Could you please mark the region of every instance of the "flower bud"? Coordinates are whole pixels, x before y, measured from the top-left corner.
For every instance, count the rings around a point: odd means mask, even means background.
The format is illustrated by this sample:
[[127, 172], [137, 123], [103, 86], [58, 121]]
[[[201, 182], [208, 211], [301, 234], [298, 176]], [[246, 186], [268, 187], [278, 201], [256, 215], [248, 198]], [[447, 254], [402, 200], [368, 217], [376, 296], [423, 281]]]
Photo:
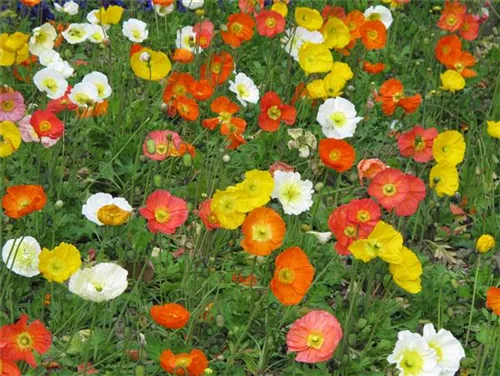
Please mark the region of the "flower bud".
[[55, 208], [57, 209], [61, 209], [64, 205], [64, 201], [60, 200], [57, 200], [55, 204]]
[[162, 184], [162, 179], [161, 175], [157, 174], [155, 176], [154, 174], [153, 181], [154, 185], [156, 188], [160, 188]]
[[477, 239], [476, 244], [476, 248], [479, 253], [485, 253], [489, 251], [493, 248], [495, 247], [495, 241], [494, 237], [488, 234], [483, 234]]
[[149, 62], [151, 60], [151, 56], [150, 53], [146, 52], [142, 52], [140, 55], [140, 60], [144, 62]]
[[231, 159], [229, 155], [225, 154], [227, 155], [224, 155], [222, 159], [224, 163], [228, 163], [230, 160]]
[[144, 366], [142, 365], [136, 365], [134, 373], [135, 376], [146, 376], [146, 370]]
[[324, 188], [324, 184], [321, 182], [319, 182], [315, 184], [314, 189], [318, 192], [320, 191]]
[[187, 154], [184, 154], [182, 158], [183, 162], [183, 163], [186, 167], [190, 167], [192, 164], [192, 156], [190, 154], [186, 153]]

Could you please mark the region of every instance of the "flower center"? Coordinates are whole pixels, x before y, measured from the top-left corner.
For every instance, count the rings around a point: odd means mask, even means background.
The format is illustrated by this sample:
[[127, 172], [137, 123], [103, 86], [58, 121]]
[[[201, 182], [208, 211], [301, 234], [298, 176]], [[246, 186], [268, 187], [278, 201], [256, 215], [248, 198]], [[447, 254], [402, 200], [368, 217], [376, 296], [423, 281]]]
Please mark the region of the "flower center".
[[319, 350], [322, 346], [324, 342], [324, 338], [323, 334], [317, 331], [313, 331], [311, 332], [310, 332], [307, 338], [307, 346], [314, 349]]
[[258, 223], [252, 226], [252, 237], [254, 241], [264, 242], [272, 239], [272, 234], [269, 227], [264, 223]]
[[386, 196], [390, 196], [388, 197], [395, 195], [397, 191], [395, 185], [391, 183], [388, 183], [383, 186], [383, 194]]
[[461, 30], [462, 28], [462, 31], [466, 31], [465, 32], [469, 30], [469, 24], [465, 22], [464, 21], [464, 25], [463, 23]]
[[232, 116], [230, 113], [226, 112], [221, 112], [219, 115], [219, 119], [221, 122], [222, 123], [227, 123], [231, 120]]
[[164, 223], [168, 221], [170, 218], [170, 213], [168, 210], [161, 208], [156, 210], [155, 210], [154, 214], [155, 218], [156, 221], [160, 223]]
[[341, 156], [341, 153], [337, 150], [332, 150], [329, 155], [329, 157], [332, 162], [336, 162], [340, 160]]
[[462, 63], [458, 62], [454, 64], [455, 69], [459, 72], [462, 72], [463, 68], [464, 70], [464, 65]]
[[271, 107], [270, 107], [267, 112], [268, 117], [273, 120], [276, 120], [280, 118], [281, 116], [281, 112], [278, 106], [276, 105]]
[[186, 91], [186, 87], [183, 85], [177, 85], [174, 87], [174, 91], [178, 96], [182, 95], [185, 95]]
[[140, 31], [136, 29], [133, 29], [131, 33], [134, 38], [136, 39], [140, 39], [141, 35]]
[[392, 97], [393, 99], [394, 100], [392, 101], [397, 103], [403, 96], [403, 94], [401, 92], [397, 92], [399, 93], [395, 93]]
[[417, 136], [414, 141], [413, 144], [414, 147], [416, 151], [421, 151], [426, 148], [424, 147], [426, 146], [425, 141], [421, 138], [423, 137]]
[[39, 127], [40, 131], [45, 132], [47, 132], [51, 130], [52, 126], [50, 122], [46, 121], [42, 121], [39, 125]]
[[230, 27], [230, 29], [232, 33], [237, 35], [243, 30], [243, 26], [239, 23], [233, 23]]
[[63, 261], [57, 257], [52, 259], [49, 265], [50, 274], [58, 274], [65, 269], [65, 265]]
[[366, 210], [359, 210], [356, 217], [358, 221], [363, 222], [363, 223], [368, 221], [372, 218], [371, 217], [370, 213]]
[[272, 17], [268, 17], [270, 18], [267, 18], [265, 22], [266, 26], [270, 28], [274, 28], [276, 25], [276, 20]]
[[299, 199], [300, 199], [301, 195], [301, 191], [300, 190], [297, 186], [293, 185], [289, 185], [284, 187], [282, 196], [283, 196], [284, 201], [288, 201], [288, 203], [290, 203]]
[[369, 39], [374, 40], [376, 40], [378, 37], [378, 33], [377, 31], [372, 29], [373, 30], [368, 31], [367, 35]]
[[23, 199], [25, 200], [21, 200], [19, 203], [20, 208], [25, 208], [30, 205], [31, 201], [28, 199]]
[[86, 94], [82, 92], [75, 94], [74, 99], [77, 103], [85, 105], [89, 105], [89, 104], [93, 103], [92, 99]]
[[238, 84], [236, 88], [239, 95], [239, 96], [243, 98], [248, 96], [249, 94], [247, 88], [242, 84]]
[[356, 235], [356, 231], [355, 227], [351, 226], [348, 226], [344, 228], [344, 234], [349, 237], [351, 238], [355, 236]]
[[378, 13], [373, 13], [369, 15], [368, 19], [372, 21], [376, 21], [381, 20], [381, 15]]
[[91, 283], [97, 292], [101, 292], [102, 291], [104, 287], [101, 283], [95, 282]]
[[73, 29], [68, 32], [68, 34], [72, 37], [76, 38], [80, 38], [84, 35], [84, 31], [80, 29]]
[[57, 90], [57, 81], [52, 78], [47, 78], [43, 81], [43, 85], [48, 89], [53, 92]]
[[14, 108], [15, 107], [14, 102], [13, 100], [7, 100], [2, 102], [1, 102], [0, 106], [2, 110], [3, 111], [7, 112], [11, 112]]
[[404, 374], [414, 375], [419, 374], [423, 370], [423, 366], [424, 362], [420, 354], [416, 351], [408, 350], [404, 352], [403, 357], [401, 361], [401, 366], [404, 370]]
[[346, 122], [346, 117], [344, 113], [340, 112], [335, 112], [330, 115], [331, 122], [332, 121], [336, 127], [342, 127]]
[[191, 359], [188, 357], [178, 357], [180, 358], [176, 359], [175, 364], [176, 367], [180, 367], [184, 368], [188, 367], [191, 363]]
[[33, 340], [31, 336], [28, 332], [21, 332], [17, 337], [16, 342], [18, 346], [22, 351], [27, 351], [25, 350], [31, 351], [33, 348]]
[[295, 272], [290, 268], [284, 268], [279, 271], [278, 276], [279, 281], [285, 284], [290, 284], [294, 281], [295, 277]]
[[213, 63], [211, 67], [211, 69], [213, 73], [218, 73], [216, 74], [220, 73], [221, 69], [221, 64], [217, 62], [218, 63]]
[[446, 21], [449, 26], [453, 26], [457, 22], [457, 18], [453, 14], [448, 16]]

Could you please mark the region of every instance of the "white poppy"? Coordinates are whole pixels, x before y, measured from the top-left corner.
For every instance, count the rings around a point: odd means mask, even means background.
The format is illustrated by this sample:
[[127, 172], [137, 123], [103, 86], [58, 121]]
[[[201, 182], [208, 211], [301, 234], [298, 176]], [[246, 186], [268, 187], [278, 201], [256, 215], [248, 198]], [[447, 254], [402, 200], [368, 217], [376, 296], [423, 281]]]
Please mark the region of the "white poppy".
[[323, 133], [327, 138], [343, 139], [344, 138], [353, 136], [356, 129], [356, 126], [364, 117], [356, 117], [357, 113], [354, 104], [346, 99], [339, 97], [327, 99], [318, 109], [317, 120], [321, 125]]
[[324, 232], [308, 231], [307, 234], [310, 234], [314, 236], [318, 240], [320, 244], [325, 244], [331, 239], [332, 235], [332, 233], [330, 232]]
[[140, 43], [147, 39], [149, 33], [147, 29], [147, 24], [142, 21], [137, 19], [131, 18], [123, 23], [122, 29], [123, 35], [131, 41], [136, 43]]
[[36, 239], [30, 236], [26, 236], [20, 238], [8, 240], [3, 247], [2, 252], [2, 259], [8, 269], [17, 274], [26, 277], [32, 277], [37, 275], [40, 273], [38, 269], [39, 261], [39, 255], [41, 252], [41, 248]]
[[94, 71], [84, 76], [82, 83], [87, 83], [95, 85], [98, 95], [101, 100], [108, 98], [112, 94], [112, 89], [109, 84], [107, 76], [100, 72]]
[[46, 23], [41, 26], [33, 29], [33, 34], [30, 38], [28, 43], [29, 47], [29, 51], [34, 55], [39, 56], [45, 51], [53, 49], [55, 41], [57, 37], [57, 33], [54, 27], [50, 23]]
[[192, 10], [198, 9], [204, 5], [204, 0], [182, 0], [182, 5], [186, 8]]
[[157, 4], [155, 4], [153, 5], [155, 13], [160, 16], [163, 17], [171, 13], [175, 10], [174, 4], [172, 4], [168, 6], [164, 6]]
[[56, 99], [64, 95], [68, 87], [68, 83], [65, 79], [61, 73], [53, 69], [48, 68], [44, 68], [39, 71], [34, 75], [33, 80], [34, 83], [40, 91], [45, 92], [50, 99]]
[[88, 25], [90, 24], [84, 23], [74, 23], [69, 25], [69, 26], [66, 30], [62, 32], [62, 35], [67, 42], [71, 44], [76, 44], [84, 42], [88, 37]]
[[128, 271], [115, 263], [100, 263], [92, 267], [78, 270], [75, 274], [72, 275], [69, 281], [69, 291], [79, 296], [83, 299], [98, 303], [114, 299], [122, 294], [126, 289], [128, 285], [127, 279]]
[[301, 180], [301, 175], [297, 172], [286, 172], [278, 170], [274, 174], [274, 180], [275, 186], [273, 191], [271, 197], [279, 200], [285, 213], [297, 215], [308, 210], [313, 204], [312, 196], [313, 192], [313, 185], [311, 181], [307, 180]]
[[96, 86], [92, 84], [80, 82], [74, 86], [71, 90], [69, 94], [69, 98], [71, 102], [81, 107], [87, 108], [97, 102], [102, 102], [102, 100], [99, 96]]
[[87, 27], [88, 36], [88, 40], [92, 43], [101, 43], [107, 40], [107, 37], [102, 26], [95, 24], [89, 24]]
[[298, 61], [298, 53], [302, 45], [306, 42], [321, 44], [323, 41], [323, 35], [318, 31], [310, 31], [302, 27], [297, 27], [294, 29], [289, 29], [285, 30], [285, 36], [281, 40], [282, 46], [288, 54], [289, 53], [294, 59], [294, 60]]
[[176, 47], [179, 49], [187, 49], [195, 53], [200, 53], [202, 50], [202, 48], [196, 45], [196, 34], [193, 30], [193, 26], [186, 26], [176, 31]]
[[51, 63], [47, 65], [47, 68], [52, 69], [58, 72], [65, 78], [69, 78], [74, 73], [74, 69], [70, 66], [68, 62], [63, 60], [59, 60], [61, 61], [56, 61]]
[[106, 24], [101, 24], [99, 20], [96, 15], [99, 11], [99, 9], [96, 9], [89, 12], [86, 17], [87, 21], [91, 24], [97, 25], [101, 26], [104, 30], [104, 31], [108, 30], [111, 26], [112, 25]]
[[393, 21], [392, 13], [387, 7], [380, 5], [371, 6], [365, 10], [364, 15], [366, 20], [373, 20], [371, 21], [377, 20], [381, 21], [384, 25], [386, 29], [389, 29]]
[[96, 193], [88, 198], [87, 202], [82, 206], [82, 214], [89, 220], [99, 225], [110, 224], [116, 224], [114, 223], [103, 223], [103, 221], [107, 222], [110, 218], [109, 213], [116, 214], [111, 220], [116, 219], [116, 220], [127, 219], [133, 210], [132, 208], [125, 198], [118, 197], [114, 199], [112, 195], [105, 193]]
[[60, 57], [59, 53], [53, 50], [45, 50], [39, 57], [39, 61], [41, 65], [46, 66], [47, 66], [52, 63], [58, 62], [64, 60]]
[[236, 76], [234, 81], [229, 81], [230, 85], [229, 90], [236, 94], [237, 98], [241, 104], [245, 107], [247, 106], [247, 102], [252, 103], [257, 103], [259, 100], [259, 91], [255, 84], [246, 74], [242, 73], [238, 73]]
[[395, 364], [400, 373], [401, 376], [440, 376], [441, 368], [437, 363], [437, 358], [436, 351], [429, 347], [426, 341], [418, 334], [410, 333], [412, 332], [406, 330], [398, 332], [398, 340], [392, 354], [388, 356], [387, 361], [392, 364]]
[[65, 13], [72, 16], [78, 14], [79, 8], [79, 7], [78, 3], [77, 3], [72, 0], [68, 1], [66, 1], [62, 6], [59, 4], [55, 2], [54, 5], [55, 10], [59, 12]]
[[460, 369], [460, 360], [465, 357], [465, 353], [461, 344], [453, 335], [449, 330], [441, 329], [437, 332], [432, 324], [426, 324], [423, 329], [423, 336], [430, 348], [434, 349], [436, 352], [438, 365], [442, 368], [442, 372], [441, 376], [445, 374], [454, 375]]

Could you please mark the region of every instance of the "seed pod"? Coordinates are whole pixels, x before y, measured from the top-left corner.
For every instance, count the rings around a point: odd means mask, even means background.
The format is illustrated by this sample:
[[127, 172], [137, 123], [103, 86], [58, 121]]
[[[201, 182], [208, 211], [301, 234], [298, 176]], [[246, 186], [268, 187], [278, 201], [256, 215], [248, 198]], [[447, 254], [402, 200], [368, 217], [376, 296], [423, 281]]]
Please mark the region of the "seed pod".
[[153, 176], [153, 182], [155, 187], [160, 188], [162, 184], [162, 179], [161, 175], [157, 174]]

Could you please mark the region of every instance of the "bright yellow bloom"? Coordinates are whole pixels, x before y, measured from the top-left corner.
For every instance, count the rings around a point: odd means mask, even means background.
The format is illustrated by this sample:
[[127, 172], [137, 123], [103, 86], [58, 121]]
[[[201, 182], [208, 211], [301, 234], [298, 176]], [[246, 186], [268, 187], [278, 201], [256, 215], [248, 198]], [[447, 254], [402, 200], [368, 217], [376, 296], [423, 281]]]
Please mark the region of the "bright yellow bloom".
[[239, 212], [246, 213], [256, 208], [263, 206], [269, 202], [271, 194], [274, 188], [274, 180], [269, 171], [252, 170], [245, 173], [245, 180], [241, 183], [236, 185], [236, 188], [241, 192], [241, 197], [237, 202], [237, 209]]
[[453, 196], [458, 189], [459, 185], [459, 178], [457, 169], [453, 165], [446, 161], [442, 161], [433, 167], [430, 172], [430, 188], [434, 188], [436, 192], [440, 197], [444, 195]]
[[401, 251], [402, 255], [402, 262], [399, 264], [389, 264], [389, 270], [396, 284], [403, 289], [411, 294], [415, 294], [421, 291], [421, 281], [420, 277], [423, 271], [422, 266], [417, 256], [409, 249], [403, 246]]
[[336, 97], [342, 94], [342, 91], [346, 83], [346, 80], [342, 77], [332, 72], [331, 72], [327, 75], [326, 75], [323, 81], [324, 85], [325, 91], [328, 97]]
[[318, 30], [323, 24], [323, 19], [321, 15], [318, 10], [305, 7], [297, 7], [295, 10], [295, 19], [298, 25], [310, 31]]
[[317, 79], [307, 84], [307, 89], [308, 95], [311, 99], [326, 98], [327, 96], [323, 80], [319, 79]]
[[51, 251], [45, 248], [42, 251], [39, 256], [40, 263], [39, 264], [39, 269], [43, 276], [50, 282], [54, 281], [55, 282], [62, 283], [71, 277], [80, 267], [82, 263], [80, 253], [74, 245], [62, 242]]
[[133, 54], [130, 59], [131, 66], [133, 71], [136, 76], [147, 80], [158, 81], [165, 77], [170, 71], [172, 67], [171, 63], [167, 55], [162, 52], [158, 52], [144, 47], [143, 49]]
[[272, 5], [271, 10], [275, 11], [279, 13], [284, 17], [286, 17], [288, 13], [288, 8], [286, 4], [281, 2], [277, 2]]
[[441, 89], [453, 92], [461, 90], [465, 87], [465, 80], [462, 75], [458, 72], [451, 69], [449, 69], [440, 75], [441, 82], [442, 84]]
[[19, 64], [25, 60], [29, 57], [29, 48], [27, 42], [30, 36], [29, 34], [25, 34], [20, 32], [15, 32], [11, 34], [4, 33], [0, 35], [0, 66], [10, 66], [15, 64]]
[[495, 138], [500, 139], [500, 121], [487, 121], [487, 132], [491, 137]]
[[117, 226], [121, 225], [125, 223], [129, 220], [131, 213], [130, 211], [126, 211], [114, 204], [103, 205], [98, 211], [97, 214], [99, 221], [106, 225]]
[[477, 251], [481, 253], [485, 253], [489, 251], [493, 248], [495, 247], [496, 243], [494, 237], [488, 234], [483, 234], [477, 239], [476, 243], [476, 247]]
[[403, 260], [402, 254], [403, 240], [403, 236], [389, 224], [380, 220], [367, 238], [354, 241], [349, 247], [349, 250], [356, 259], [360, 259], [365, 262], [368, 262], [374, 258], [379, 257], [386, 262], [394, 264], [400, 264]]
[[235, 187], [229, 187], [223, 191], [217, 190], [215, 194], [212, 196], [211, 209], [216, 215], [222, 228], [233, 230], [237, 228], [242, 224], [246, 217], [245, 213], [241, 212], [237, 210], [237, 203], [244, 197], [239, 189]]
[[95, 13], [96, 17], [100, 24], [104, 25], [108, 25], [115, 24], [119, 23], [123, 14], [124, 9], [120, 6], [112, 5], [106, 9], [102, 7]]
[[306, 74], [317, 73], [324, 73], [330, 71], [333, 61], [332, 55], [329, 49], [323, 44], [317, 44], [306, 42], [301, 47], [298, 52], [299, 58], [299, 64]]
[[333, 48], [337, 49], [341, 49], [348, 45], [351, 39], [351, 35], [349, 29], [340, 18], [332, 17], [327, 22], [323, 31], [324, 42], [327, 47], [331, 49]]
[[21, 134], [17, 126], [13, 122], [9, 121], [0, 122], [0, 157], [6, 157], [12, 154], [18, 149], [21, 144]]
[[337, 75], [341, 77], [346, 81], [352, 79], [354, 75], [349, 65], [345, 63], [341, 62], [334, 62], [332, 65], [330, 73]]
[[466, 146], [463, 135], [457, 131], [452, 130], [450, 131], [446, 131], [438, 135], [434, 141], [432, 151], [434, 159], [438, 162], [446, 161], [452, 165], [455, 166], [463, 161], [466, 148]]

